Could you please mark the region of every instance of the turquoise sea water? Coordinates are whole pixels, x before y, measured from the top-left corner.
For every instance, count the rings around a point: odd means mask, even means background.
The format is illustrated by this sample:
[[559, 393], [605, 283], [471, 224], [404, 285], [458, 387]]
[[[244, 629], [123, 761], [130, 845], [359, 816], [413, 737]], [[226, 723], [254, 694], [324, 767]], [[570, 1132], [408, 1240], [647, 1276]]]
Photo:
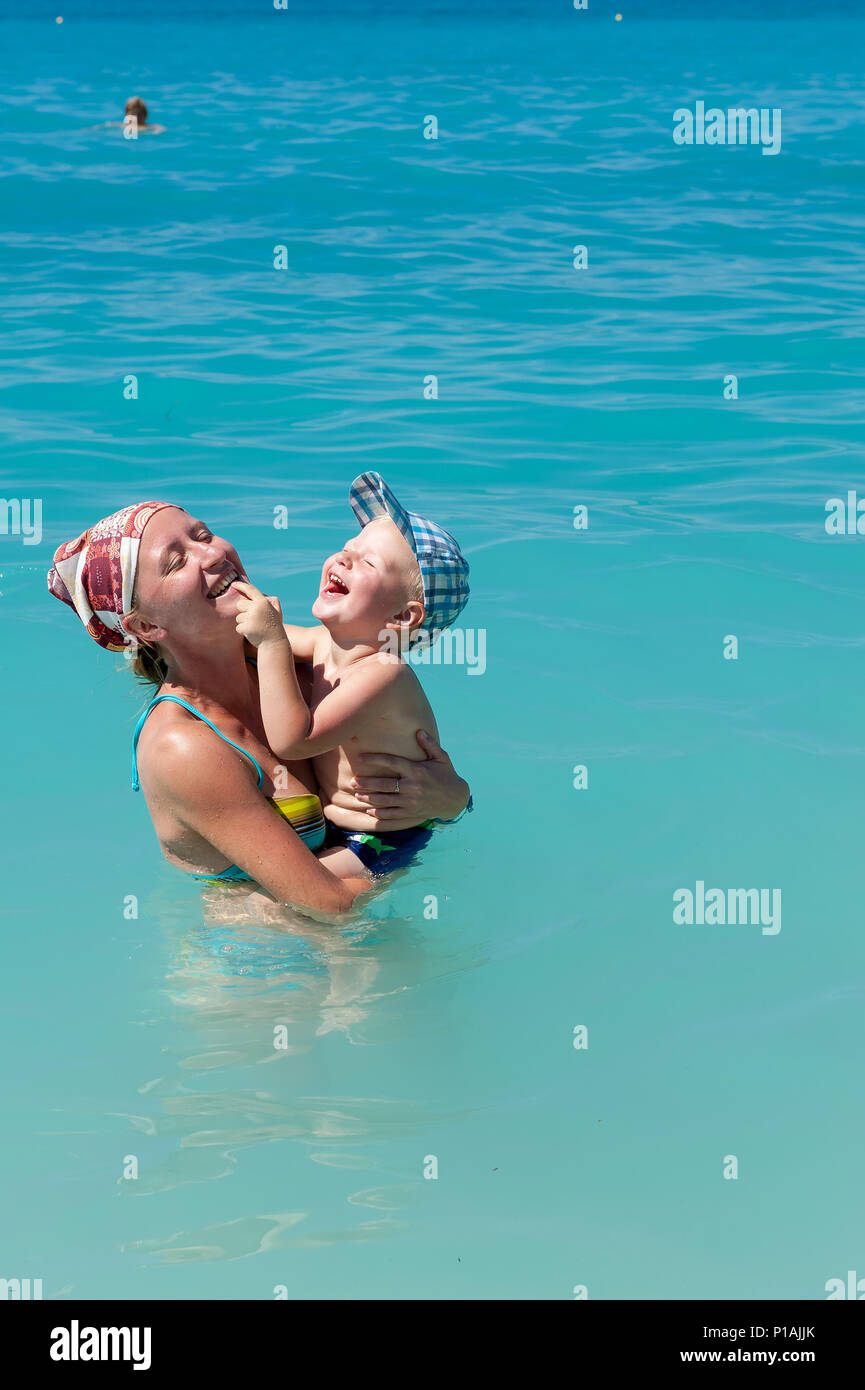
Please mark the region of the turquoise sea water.
[[[4, 497], [42, 499], [42, 540], [0, 534], [5, 720], [3, 1019], [2, 1277], [42, 1277], [46, 1298], [210, 1298], [415, 1298], [600, 1298], [823, 1298], [825, 1281], [865, 1267], [862, 1184], [862, 1008], [863, 538], [826, 536], [825, 501], [865, 486], [862, 466], [864, 24], [853, 8], [774, 5], [723, 8], [614, 4], [333, 5], [95, 6], [0, 6], [0, 426]], [[44, 586], [53, 548], [108, 511], [145, 496], [179, 501], [234, 542], [251, 576], [302, 622], [324, 557], [347, 533], [349, 480], [368, 467], [461, 539], [473, 569], [465, 626], [486, 631], [486, 672], [432, 666], [423, 675], [447, 749], [472, 786], [477, 807], [348, 928], [299, 936], [205, 925], [197, 886], [161, 861], [143, 801], [129, 790], [130, 736], [142, 698], [119, 660], [97, 650]], [[673, 110], [696, 103], [782, 108], [782, 151], [673, 145]], [[782, 929], [674, 924], [673, 892], [696, 885], [782, 889]], [[138, 92], [168, 132], [131, 142], [103, 127]], [[439, 400], [422, 398], [426, 375], [439, 377]]]

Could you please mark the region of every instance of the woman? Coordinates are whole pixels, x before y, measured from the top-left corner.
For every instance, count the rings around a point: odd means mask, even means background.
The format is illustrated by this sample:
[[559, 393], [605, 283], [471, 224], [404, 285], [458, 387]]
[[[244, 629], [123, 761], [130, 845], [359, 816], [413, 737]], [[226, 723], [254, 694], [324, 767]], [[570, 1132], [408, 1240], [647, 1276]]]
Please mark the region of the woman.
[[[134, 651], [133, 671], [158, 689], [135, 732], [133, 786], [140, 782], [165, 859], [200, 878], [259, 884], [275, 901], [331, 913], [347, 911], [357, 895], [371, 887], [358, 860], [357, 877], [339, 878], [327, 868], [327, 851], [319, 858], [312, 852], [324, 842], [324, 822], [310, 763], [280, 764], [267, 745], [260, 715], [256, 669], [236, 625], [237, 597], [230, 584], [231, 574], [247, 579], [235, 549], [174, 503], [144, 502], [114, 513], [56, 551], [48, 589], [75, 610], [93, 640], [111, 651]], [[466, 808], [470, 791], [437, 744], [420, 730], [417, 738], [427, 760], [416, 762], [389, 756], [370, 769], [370, 776], [339, 804], [370, 813], [370, 828], [407, 828], [427, 818], [454, 819]]]

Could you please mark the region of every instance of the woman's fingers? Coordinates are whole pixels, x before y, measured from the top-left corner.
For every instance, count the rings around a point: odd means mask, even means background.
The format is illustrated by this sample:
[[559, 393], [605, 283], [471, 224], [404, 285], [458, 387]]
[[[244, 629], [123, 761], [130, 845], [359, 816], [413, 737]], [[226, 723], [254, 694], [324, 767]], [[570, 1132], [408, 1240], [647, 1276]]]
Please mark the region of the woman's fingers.
[[371, 807], [353, 806], [343, 807], [343, 803], [334, 798], [334, 802], [323, 807], [326, 817], [332, 805], [334, 809], [338, 808], [355, 810], [363, 812], [368, 823], [364, 828], [374, 832], [380, 825], [399, 823], [404, 827], [406, 822], [406, 807], [402, 804], [379, 807]]
[[[364, 753], [351, 756], [357, 787], [366, 790], [389, 790], [384, 779], [395, 778], [408, 781], [415, 775], [424, 776], [417, 771], [424, 766], [423, 762], [408, 759], [392, 754]], [[417, 739], [427, 761], [434, 761], [450, 765], [451, 759], [432, 736], [423, 730], [417, 730]]]
[[367, 784], [387, 778], [408, 778], [419, 763], [394, 755], [371, 753], [352, 755], [352, 763], [355, 773], [355, 780]]
[[[420, 729], [417, 733], [418, 745], [428, 754], [424, 760], [408, 760], [394, 755], [374, 754], [352, 755], [353, 779], [350, 786], [334, 791], [334, 804], [348, 810], [366, 811], [374, 828], [380, 810], [383, 824], [417, 822], [432, 818], [446, 821], [456, 818], [466, 807], [470, 793], [468, 784], [456, 774], [450, 759], [434, 738]], [[401, 789], [396, 793], [397, 780]]]
[[[357, 799], [356, 795], [337, 787], [334, 791], [330, 804], [338, 808], [352, 810], [363, 809]], [[324, 807], [325, 813], [327, 815], [327, 807]]]
[[425, 730], [417, 730], [416, 735], [417, 740], [427, 759], [447, 763], [451, 761], [448, 755], [437, 741]]
[[405, 805], [390, 807], [378, 807], [370, 813], [369, 817], [371, 828], [375, 829], [380, 826], [399, 822], [404, 825], [406, 818], [406, 810]]
[[400, 811], [403, 818], [415, 816], [424, 802], [419, 792], [406, 793], [401, 786], [399, 793], [394, 794], [392, 788], [390, 793], [379, 793], [363, 795], [359, 798], [359, 809], [367, 813], [375, 814], [380, 809], [386, 808]]
[[420, 802], [421, 798], [418, 792], [400, 786], [400, 791], [397, 795], [394, 790], [394, 780], [390, 779], [387, 792], [347, 792], [340, 789], [335, 789], [332, 801], [333, 806], [346, 810], [364, 812], [386, 803], [400, 805], [411, 813]]
[[401, 784], [408, 781], [408, 777], [398, 779], [394, 773], [394, 776], [378, 778], [364, 778], [358, 781], [354, 790], [356, 795], [364, 794], [369, 795], [387, 794], [389, 793], [396, 794], [396, 782], [400, 780]]

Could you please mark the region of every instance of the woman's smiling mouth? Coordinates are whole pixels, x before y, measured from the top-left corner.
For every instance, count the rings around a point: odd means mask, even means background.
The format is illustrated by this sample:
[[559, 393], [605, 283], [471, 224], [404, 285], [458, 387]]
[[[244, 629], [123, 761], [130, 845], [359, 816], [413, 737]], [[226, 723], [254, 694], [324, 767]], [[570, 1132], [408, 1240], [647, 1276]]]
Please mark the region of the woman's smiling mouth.
[[223, 595], [240, 576], [238, 572], [232, 568], [213, 586], [207, 596], [212, 601], [214, 601]]

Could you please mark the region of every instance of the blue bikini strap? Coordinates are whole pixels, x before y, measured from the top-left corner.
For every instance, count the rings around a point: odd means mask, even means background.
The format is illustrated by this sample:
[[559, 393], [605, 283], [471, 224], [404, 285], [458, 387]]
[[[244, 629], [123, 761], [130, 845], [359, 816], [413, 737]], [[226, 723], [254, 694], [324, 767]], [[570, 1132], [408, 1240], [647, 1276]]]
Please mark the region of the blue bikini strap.
[[136, 791], [140, 790], [137, 763], [137, 746], [141, 730], [149, 714], [156, 704], [165, 701], [177, 703], [211, 728], [220, 738], [247, 758], [256, 769], [258, 780], [258, 787], [261, 788], [263, 781], [263, 772], [261, 766], [252, 754], [226, 736], [205, 716], [193, 706], [179, 696], [167, 695], [156, 695], [141, 715], [134, 730], [133, 739], [132, 789]]

